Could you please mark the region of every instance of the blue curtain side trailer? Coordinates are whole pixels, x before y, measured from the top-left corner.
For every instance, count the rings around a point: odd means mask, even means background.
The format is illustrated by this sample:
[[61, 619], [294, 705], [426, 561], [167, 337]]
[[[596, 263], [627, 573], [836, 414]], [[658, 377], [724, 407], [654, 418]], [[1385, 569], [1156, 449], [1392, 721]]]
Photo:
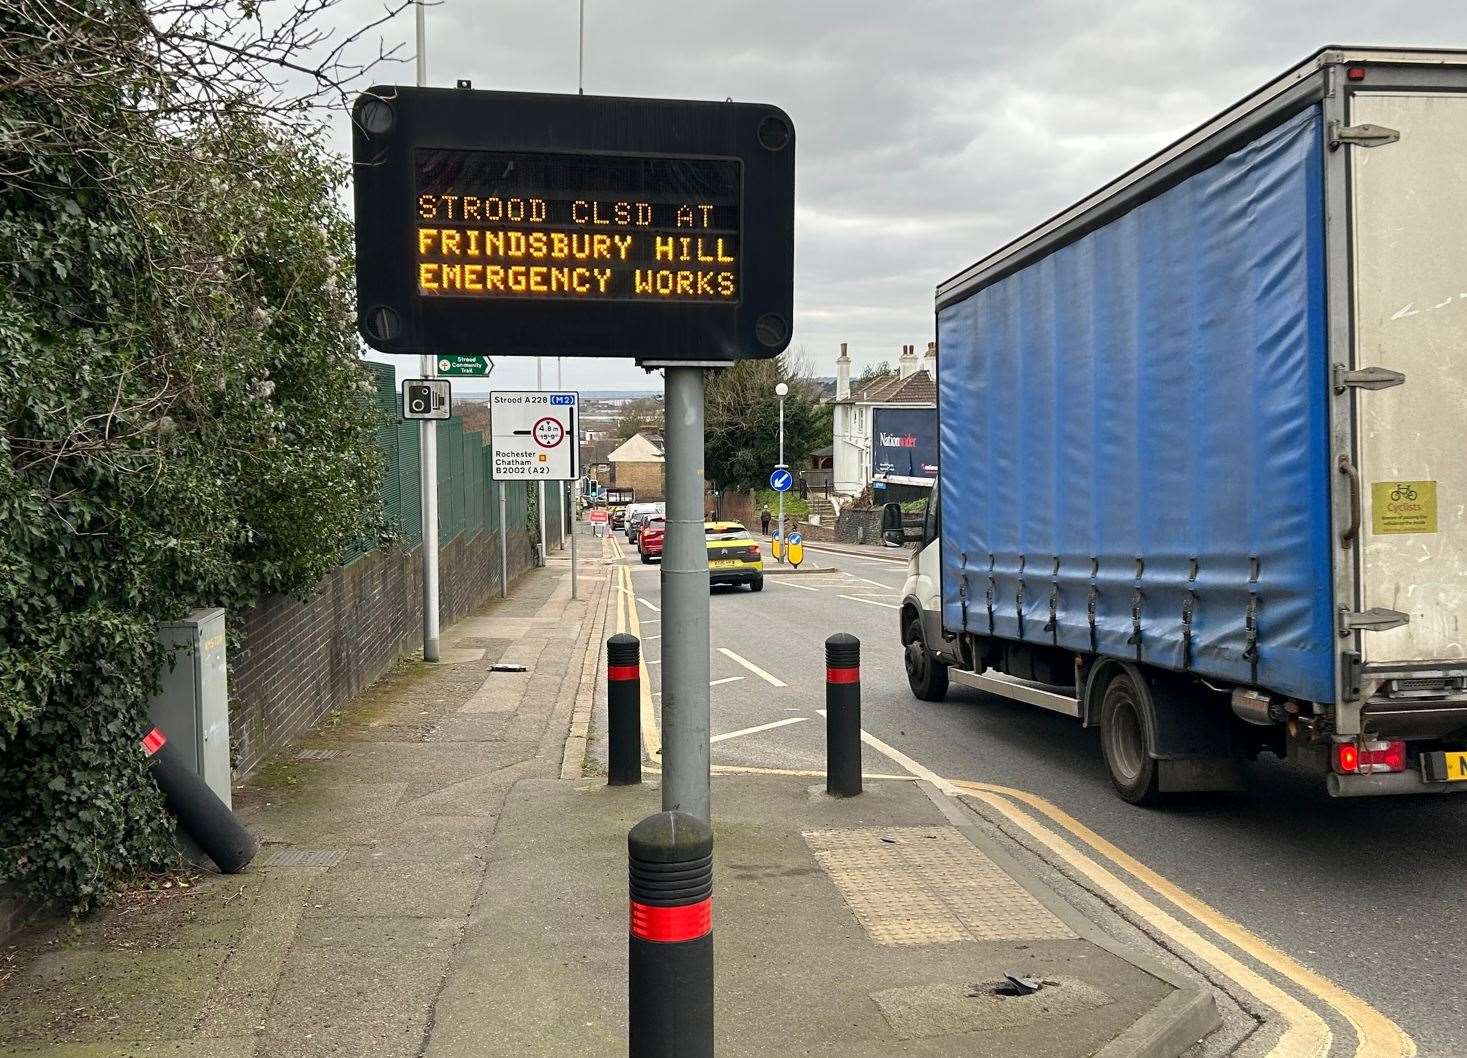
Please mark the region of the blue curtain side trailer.
[[1315, 763], [1335, 795], [1467, 791], [1467, 363], [1467, 172], [1467, 53], [1329, 47], [1079, 203], [938, 287], [940, 493], [903, 602], [902, 633], [915, 690], [923, 694], [913, 667], [925, 660], [959, 682], [1059, 710], [1098, 726], [1110, 774], [1122, 796], [1142, 802], [1174, 790], [1237, 788], [1243, 759], [1265, 749]]

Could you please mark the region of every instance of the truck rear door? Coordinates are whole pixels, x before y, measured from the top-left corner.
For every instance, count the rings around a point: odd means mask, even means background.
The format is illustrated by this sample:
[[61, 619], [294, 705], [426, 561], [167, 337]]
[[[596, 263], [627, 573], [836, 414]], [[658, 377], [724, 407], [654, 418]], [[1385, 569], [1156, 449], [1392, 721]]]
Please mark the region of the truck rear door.
[[[1406, 621], [1361, 635], [1366, 670], [1462, 669], [1467, 653], [1467, 95], [1411, 92], [1358, 92], [1350, 103], [1350, 126], [1375, 125], [1398, 131], [1400, 141], [1349, 149], [1355, 342], [1352, 383], [1361, 521], [1356, 559], [1363, 610], [1397, 611]], [[1364, 376], [1360, 368], [1387, 369]], [[1383, 613], [1385, 626], [1400, 620]], [[1405, 375], [1400, 384], [1389, 372]]]

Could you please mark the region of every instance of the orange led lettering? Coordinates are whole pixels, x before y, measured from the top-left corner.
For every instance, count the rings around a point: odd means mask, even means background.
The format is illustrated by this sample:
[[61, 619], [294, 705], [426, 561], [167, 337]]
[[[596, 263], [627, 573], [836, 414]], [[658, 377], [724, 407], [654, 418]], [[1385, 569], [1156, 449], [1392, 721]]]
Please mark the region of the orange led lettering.
[[592, 235], [571, 235], [572, 254], [576, 259], [583, 260], [588, 259], [591, 255]]
[[461, 232], [454, 229], [444, 229], [439, 236], [443, 255], [460, 255], [460, 240]]
[[420, 228], [418, 231], [418, 248], [420, 256], [433, 252], [434, 243], [439, 233], [439, 229], [431, 228]]
[[418, 197], [418, 210], [420, 218], [426, 220], [436, 219], [437, 213], [437, 205], [435, 197], [431, 195], [425, 194]]
[[505, 269], [498, 265], [486, 266], [485, 286], [487, 290], [502, 292], [505, 288], [504, 275]]
[[725, 255], [724, 248], [724, 239], [720, 236], [716, 241], [715, 259], [721, 263], [731, 263], [735, 261], [735, 257], [731, 255]]
[[570, 239], [563, 233], [555, 232], [550, 234], [550, 255], [554, 258], [562, 260], [570, 258]]
[[709, 273], [700, 271], [696, 275], [697, 294], [700, 296], [713, 296], [714, 292], [713, 281], [713, 276]]
[[702, 221], [703, 227], [707, 228], [711, 226], [711, 214], [714, 207], [711, 205], [701, 204], [697, 207], [702, 215]]
[[585, 294], [590, 292], [589, 269], [579, 268], [572, 269], [572, 287], [577, 293]]
[[573, 222], [583, 224], [589, 222], [589, 214], [590, 208], [587, 202], [583, 200], [577, 200], [571, 204], [571, 215]]
[[480, 247], [481, 232], [477, 229], [470, 229], [465, 232], [467, 239], [467, 255], [473, 257], [477, 257], [481, 256]]
[[451, 220], [458, 219], [455, 215], [455, 205], [458, 201], [458, 196], [444, 195], [440, 199], [446, 206], [446, 217]]
[[482, 218], [486, 221], [498, 221], [503, 219], [503, 201], [497, 197], [491, 197], [482, 201]]
[[611, 269], [592, 269], [591, 271], [597, 283], [600, 293], [607, 293], [613, 273]]
[[631, 211], [631, 205], [623, 201], [615, 203], [614, 210], [614, 216], [617, 224], [622, 225], [627, 225], [631, 223], [632, 216]]
[[516, 222], [522, 222], [525, 216], [525, 205], [524, 200], [517, 198], [512, 198], [508, 200], [506, 207], [506, 215], [509, 220]]
[[717, 276], [718, 288], [721, 295], [725, 297], [734, 297], [735, 285], [733, 274], [729, 272], [720, 272]]
[[693, 294], [694, 280], [694, 273], [680, 269], [676, 274], [676, 289], [678, 294], [684, 294], [689, 295]]
[[692, 209], [685, 204], [679, 206], [676, 215], [676, 227], [690, 226], [694, 226], [694, 219]]
[[547, 282], [547, 268], [543, 266], [533, 266], [528, 269], [529, 275], [529, 288], [531, 292], [540, 293], [546, 293], [550, 291]]
[[461, 289], [461, 267], [457, 265], [445, 265], [440, 265], [441, 288], [445, 290]]
[[464, 219], [471, 219], [475, 220], [479, 219], [480, 199], [475, 196], [465, 196], [462, 200], [462, 215]]
[[484, 233], [484, 248], [483, 255], [487, 258], [500, 258], [504, 256], [504, 233], [500, 232], [489, 231]]
[[420, 289], [424, 291], [435, 291], [439, 289], [437, 277], [439, 265], [432, 263], [419, 263], [419, 277]]
[[611, 237], [619, 253], [620, 259], [627, 260], [633, 241], [632, 236], [628, 235], [619, 235]]
[[505, 240], [506, 244], [505, 256], [512, 258], [523, 258], [526, 253], [526, 238], [523, 232], [506, 232]]
[[507, 270], [508, 274], [508, 286], [511, 291], [519, 293], [527, 292], [527, 269], [523, 266], [513, 266]]
[[652, 278], [653, 272], [650, 270], [638, 269], [634, 271], [634, 292], [638, 294], [650, 294], [654, 292], [654, 288]]
[[591, 237], [592, 241], [592, 255], [594, 259], [599, 259], [610, 256], [611, 237], [606, 235], [597, 234]]
[[463, 266], [463, 279], [464, 289], [473, 292], [484, 292], [483, 278], [484, 265], [468, 264]]
[[651, 204], [644, 202], [638, 202], [636, 205], [636, 224], [639, 226], [650, 226], [652, 223], [653, 213]]
[[537, 223], [542, 222], [546, 219], [547, 213], [547, 204], [543, 199], [531, 198], [529, 201], [529, 221]]
[[528, 240], [530, 256], [541, 258], [547, 256], [548, 246], [548, 241], [544, 232], [533, 232], [528, 235]]
[[675, 259], [675, 241], [674, 237], [654, 236], [654, 248], [655, 260], [661, 261], [666, 260], [671, 261]]
[[691, 259], [691, 249], [692, 239], [683, 236], [679, 241], [681, 245], [681, 257], [677, 260], [686, 261]]

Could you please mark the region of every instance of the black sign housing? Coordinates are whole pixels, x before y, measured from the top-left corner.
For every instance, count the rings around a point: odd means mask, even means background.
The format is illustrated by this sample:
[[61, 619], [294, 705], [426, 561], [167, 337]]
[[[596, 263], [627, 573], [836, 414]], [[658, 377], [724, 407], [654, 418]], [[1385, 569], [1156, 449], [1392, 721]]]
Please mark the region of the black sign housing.
[[376, 86], [359, 97], [353, 115], [359, 329], [370, 346], [388, 353], [603, 356], [666, 362], [721, 362], [774, 356], [789, 344], [792, 321], [794, 130], [786, 114], [768, 105]]

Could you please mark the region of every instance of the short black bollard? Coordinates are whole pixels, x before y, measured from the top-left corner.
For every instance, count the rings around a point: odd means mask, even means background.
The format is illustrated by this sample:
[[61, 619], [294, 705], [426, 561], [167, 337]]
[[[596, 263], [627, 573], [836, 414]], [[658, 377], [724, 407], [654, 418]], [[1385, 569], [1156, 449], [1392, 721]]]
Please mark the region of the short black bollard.
[[837, 633], [827, 639], [825, 645], [827, 668], [826, 681], [827, 793], [836, 796], [854, 796], [862, 793], [860, 691], [860, 641], [847, 633]]
[[636, 637], [622, 632], [609, 637], [607, 644], [609, 774], [608, 783], [612, 785], [640, 784], [642, 777], [642, 750], [640, 738], [640, 644]]
[[629, 1058], [711, 1058], [714, 1053], [714, 976], [712, 922], [713, 835], [710, 826], [695, 816], [675, 811], [653, 814], [635, 825], [628, 834], [630, 915], [629, 920]]
[[165, 798], [165, 805], [176, 818], [181, 829], [210, 857], [223, 873], [232, 874], [245, 869], [258, 850], [258, 842], [202, 778], [189, 769], [179, 751], [169, 743], [163, 731], [155, 725], [142, 740], [142, 747], [149, 760], [154, 781]]

